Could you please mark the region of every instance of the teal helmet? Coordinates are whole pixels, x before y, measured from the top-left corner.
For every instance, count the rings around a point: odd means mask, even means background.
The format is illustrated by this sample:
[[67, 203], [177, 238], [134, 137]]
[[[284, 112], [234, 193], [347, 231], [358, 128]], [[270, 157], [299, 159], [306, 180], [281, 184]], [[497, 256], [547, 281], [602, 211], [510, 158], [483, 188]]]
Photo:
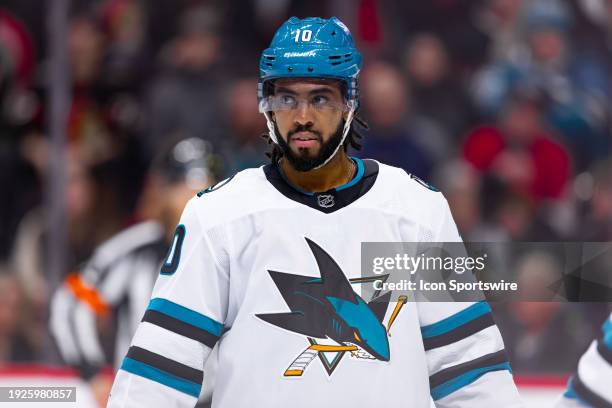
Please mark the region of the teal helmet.
[[[325, 19], [317, 17], [310, 17], [302, 19], [291, 17], [276, 32], [269, 47], [263, 51], [260, 61], [260, 77], [258, 87], [258, 99], [260, 103], [260, 111], [266, 116], [270, 137], [277, 144], [278, 140], [272, 119], [264, 107], [263, 101], [271, 92], [271, 85], [275, 79], [284, 78], [326, 78], [339, 80], [343, 85], [343, 90], [349, 109], [349, 113], [345, 122], [342, 140], [339, 146], [343, 144], [350, 127], [354, 113], [358, 106], [359, 99], [357, 79], [362, 66], [362, 55], [356, 48], [351, 34], [347, 27], [336, 17]], [[336, 154], [337, 150], [319, 168], [325, 164]]]
[[277, 30], [269, 47], [263, 51], [260, 61], [260, 71], [259, 98], [265, 97], [266, 91], [265, 86], [269, 81], [280, 78], [332, 78], [340, 80], [345, 84], [348, 100], [358, 101], [357, 78], [362, 65], [362, 57], [360, 53], [355, 47], [352, 36], [348, 29], [340, 20], [335, 17], [328, 19], [313, 17], [302, 19], [291, 17]]

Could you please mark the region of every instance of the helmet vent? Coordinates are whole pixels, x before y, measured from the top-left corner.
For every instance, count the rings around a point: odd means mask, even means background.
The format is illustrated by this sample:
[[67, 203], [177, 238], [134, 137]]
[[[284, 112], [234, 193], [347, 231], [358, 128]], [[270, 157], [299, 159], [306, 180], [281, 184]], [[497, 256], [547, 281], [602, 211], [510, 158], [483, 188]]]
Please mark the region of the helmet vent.
[[330, 60], [334, 60], [342, 58], [342, 55], [333, 55], [328, 57]]
[[336, 35], [336, 31], [332, 31], [331, 35], [334, 36]]
[[335, 66], [352, 61], [354, 59], [351, 57], [347, 58], [343, 59], [345, 60], [339, 60], [331, 62], [331, 65], [334, 66]]
[[343, 56], [346, 58], [351, 57], [352, 53], [348, 53]]
[[272, 61], [273, 61], [277, 58], [274, 56], [265, 56], [266, 59]]
[[267, 65], [265, 66], [271, 67], [274, 65], [268, 62], [264, 63]]

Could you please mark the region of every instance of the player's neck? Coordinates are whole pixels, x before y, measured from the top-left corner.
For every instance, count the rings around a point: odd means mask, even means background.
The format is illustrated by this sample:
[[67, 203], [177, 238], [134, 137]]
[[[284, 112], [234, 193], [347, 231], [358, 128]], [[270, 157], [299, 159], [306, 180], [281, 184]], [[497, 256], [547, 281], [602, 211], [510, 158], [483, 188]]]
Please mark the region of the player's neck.
[[355, 171], [355, 167], [354, 163], [342, 149], [326, 165], [319, 169], [303, 172], [295, 170], [287, 160], [281, 160], [280, 166], [283, 173], [290, 183], [303, 190], [309, 192], [323, 192], [347, 183], [354, 177]]

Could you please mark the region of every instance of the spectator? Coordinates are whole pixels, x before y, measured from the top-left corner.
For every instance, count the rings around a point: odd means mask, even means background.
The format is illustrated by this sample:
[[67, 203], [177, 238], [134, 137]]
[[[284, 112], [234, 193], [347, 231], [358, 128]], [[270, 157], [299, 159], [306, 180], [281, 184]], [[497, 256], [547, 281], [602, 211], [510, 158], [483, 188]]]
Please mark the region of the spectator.
[[148, 26], [146, 18], [145, 5], [135, 0], [110, 0], [101, 5], [100, 19], [107, 38], [107, 53], [105, 67], [105, 82], [114, 87], [133, 89], [142, 83], [148, 73], [146, 66], [150, 66], [149, 55], [150, 51], [145, 34]]
[[474, 17], [482, 6], [483, 1], [465, 0], [421, 1], [387, 0], [378, 0], [383, 28], [386, 34], [390, 55], [394, 55], [403, 48], [406, 39], [423, 32], [433, 32], [441, 38], [449, 47], [454, 64], [461, 72], [465, 71], [469, 72], [475, 67], [483, 63], [488, 40], [485, 34], [476, 26]]
[[73, 85], [73, 93], [68, 128], [68, 142], [80, 149], [83, 160], [90, 164], [97, 164], [109, 159], [117, 154], [117, 147], [108, 127], [102, 105], [107, 90], [101, 80], [102, 72], [102, 63], [105, 53], [105, 45], [106, 39], [97, 20], [89, 16], [78, 16], [71, 21], [68, 41], [69, 55]]
[[537, 98], [527, 94], [518, 94], [506, 106], [497, 124], [492, 126], [481, 126], [470, 132], [463, 145], [463, 154], [465, 159], [480, 171], [492, 173], [514, 191], [524, 195], [537, 204], [543, 200], [554, 200], [562, 198], [565, 193], [571, 172], [570, 160], [566, 151], [561, 144], [555, 141], [545, 127], [541, 104]]
[[459, 79], [450, 62], [450, 58], [444, 44], [436, 35], [428, 33], [422, 33], [415, 36], [409, 44], [405, 53], [404, 68], [410, 83], [412, 98], [415, 102], [413, 109], [416, 114], [424, 117], [434, 122], [444, 129], [451, 138], [459, 138], [467, 128], [474, 120], [474, 112], [471, 107], [471, 101], [467, 93], [458, 80]]
[[31, 38], [25, 25], [12, 15], [0, 8], [0, 186], [11, 198], [0, 201], [0, 263], [7, 258], [19, 219], [40, 201], [40, 188], [34, 168], [22, 154], [23, 140], [22, 134], [30, 125], [40, 106], [39, 97], [29, 89], [35, 67], [35, 49]]
[[[91, 171], [82, 160], [77, 151], [73, 149], [67, 153], [66, 168], [67, 184], [65, 194], [68, 242], [69, 247], [68, 262], [69, 269], [66, 273], [75, 268], [89, 256], [95, 245], [107, 238], [120, 227], [120, 220], [107, 205], [105, 198], [92, 175]], [[47, 223], [46, 210], [42, 206], [32, 210], [20, 221], [12, 253], [12, 263], [25, 292], [26, 298], [30, 303], [43, 305], [47, 302], [50, 288], [46, 287], [45, 270], [46, 248], [45, 243], [49, 232]]]
[[[571, 371], [575, 359], [585, 350], [591, 334], [585, 325], [581, 315], [564, 304], [552, 301], [552, 292], [544, 288], [561, 276], [562, 272], [558, 263], [552, 256], [539, 252], [531, 252], [523, 256], [516, 266], [516, 277], [521, 299], [530, 301], [513, 302], [509, 306], [507, 312], [498, 314], [501, 325], [507, 329], [503, 332], [504, 340], [513, 368], [524, 373], [562, 373]], [[560, 354], [569, 358], [559, 358]]]
[[369, 122], [371, 130], [364, 142], [364, 149], [368, 151], [368, 156], [376, 157], [383, 161], [402, 168], [420, 177], [427, 178], [432, 168], [432, 156], [441, 157], [446, 155], [444, 138], [434, 124], [412, 113], [409, 98], [407, 92], [407, 83], [399, 70], [388, 63], [379, 62], [370, 64], [362, 75], [361, 89], [363, 97], [362, 101], [365, 115]]
[[33, 333], [32, 326], [36, 323], [33, 321], [26, 321], [22, 319], [22, 315], [24, 308], [22, 293], [18, 283], [13, 274], [2, 267], [0, 273], [0, 364], [19, 362], [36, 361], [40, 356], [29, 336], [27, 334], [26, 327], [30, 326], [29, 328]]
[[223, 141], [222, 117], [221, 86], [218, 75], [215, 71], [216, 65], [220, 58], [220, 39], [218, 35], [218, 17], [213, 10], [202, 6], [196, 6], [185, 10], [181, 18], [180, 33], [166, 46], [161, 55], [162, 73], [154, 80], [149, 92], [148, 100], [149, 126], [146, 141], [149, 154], [160, 150], [167, 135], [174, 135], [181, 138], [196, 137], [209, 140], [218, 152]]
[[[129, 42], [137, 40], [125, 34], [118, 34], [119, 29], [105, 29], [104, 20], [99, 13], [89, 12], [75, 16], [70, 22], [68, 46], [72, 78], [72, 101], [68, 121], [68, 142], [71, 148], [79, 150], [78, 154], [88, 167], [94, 169], [98, 184], [107, 190], [103, 197], [107, 198], [110, 205], [114, 205], [118, 217], [125, 218], [133, 206], [139, 189], [138, 183], [142, 181], [145, 166], [136, 136], [141, 127], [143, 108], [136, 98], [140, 87], [139, 81], [133, 78], [135, 74], [122, 69], [120, 60], [127, 57], [125, 47], [129, 48]], [[133, 64], [132, 68], [137, 71], [139, 67]]]
[[524, 28], [524, 15], [527, 7], [525, 0], [491, 0], [480, 11], [477, 15], [477, 24], [488, 36], [490, 40], [488, 53], [489, 59], [493, 61], [517, 63], [522, 60], [528, 57], [528, 52], [526, 44], [523, 40], [524, 36], [523, 32]]
[[595, 164], [593, 170], [593, 190], [586, 221], [583, 225], [579, 234], [580, 238], [585, 241], [593, 241], [606, 242], [612, 240], [612, 161], [609, 160]]
[[472, 166], [472, 165], [461, 160], [455, 160], [445, 164], [437, 171], [434, 184], [443, 192], [448, 202], [452, 212], [453, 218], [462, 237], [467, 241], [471, 241], [473, 230], [481, 223], [480, 212], [480, 175]]
[[252, 78], [242, 78], [234, 81], [228, 89], [226, 100], [227, 105], [225, 113], [227, 126], [226, 151], [227, 156], [232, 157], [232, 163], [228, 170], [232, 173], [250, 167], [258, 167], [265, 163], [265, 143], [260, 136], [266, 128], [265, 120], [258, 110], [256, 95], [254, 91], [257, 85], [257, 80]]
[[580, 49], [575, 50], [569, 36], [573, 21], [564, 2], [556, 1], [536, 1], [526, 10], [524, 20], [525, 42], [528, 52], [523, 59], [511, 61], [503, 60], [494, 60], [476, 75], [474, 81], [474, 93], [476, 104], [484, 114], [496, 115], [518, 89], [530, 88], [538, 90], [549, 97], [543, 112], [551, 127], [555, 129], [572, 149], [576, 151], [575, 163], [576, 169], [583, 169], [592, 161], [609, 151], [609, 143], [606, 139], [607, 126], [603, 99], [610, 88], [610, 84], [605, 65], [592, 53], [587, 53]]

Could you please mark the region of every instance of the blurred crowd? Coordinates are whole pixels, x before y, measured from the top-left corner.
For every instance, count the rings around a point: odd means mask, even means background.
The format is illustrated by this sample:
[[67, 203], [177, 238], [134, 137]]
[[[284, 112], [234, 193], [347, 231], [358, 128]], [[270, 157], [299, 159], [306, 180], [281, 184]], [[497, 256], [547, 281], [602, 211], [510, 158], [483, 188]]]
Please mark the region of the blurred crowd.
[[[612, 241], [612, 2], [604, 0], [340, 0], [320, 2], [293, 0], [199, 1], [190, 0], [72, 0], [69, 21], [68, 48], [71, 95], [67, 132], [65, 200], [69, 249], [67, 275], [87, 259], [98, 244], [142, 217], [139, 201], [149, 163], [170, 139], [198, 137], [209, 142], [224, 176], [266, 163], [265, 122], [257, 110], [256, 89], [259, 57], [277, 27], [289, 16], [339, 16], [350, 28], [366, 58], [360, 82], [361, 115], [371, 127], [357, 156], [370, 157], [401, 168], [433, 183], [445, 193], [463, 238], [472, 241]], [[4, 196], [0, 210], [0, 362], [51, 361], [46, 324], [50, 292], [45, 275], [45, 245], [49, 232], [45, 201], [49, 175], [48, 94], [49, 35], [45, 21], [52, 3], [33, 0], [4, 0], [0, 6], [0, 186]], [[516, 371], [569, 372], [605, 316], [606, 304], [525, 303], [500, 306], [500, 324]], [[558, 268], [554, 261], [538, 254], [520, 264], [522, 268]]]

